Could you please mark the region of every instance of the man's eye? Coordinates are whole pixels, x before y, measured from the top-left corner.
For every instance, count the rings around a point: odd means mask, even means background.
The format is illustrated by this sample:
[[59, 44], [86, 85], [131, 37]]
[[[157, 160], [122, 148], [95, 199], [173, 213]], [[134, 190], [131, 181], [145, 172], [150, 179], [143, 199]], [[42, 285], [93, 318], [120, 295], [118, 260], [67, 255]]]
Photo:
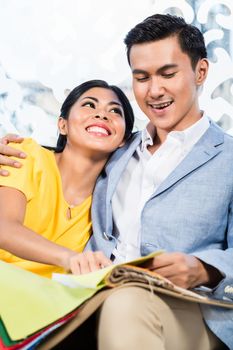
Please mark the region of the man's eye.
[[141, 82], [147, 81], [149, 78], [150, 77], [144, 76], [142, 77], [135, 77], [136, 81]]
[[176, 72], [171, 72], [173, 73], [166, 73], [162, 74], [163, 77], [167, 79], [171, 78], [175, 76]]
[[84, 103], [81, 105], [85, 107], [95, 108], [95, 104], [92, 102], [88, 101]]
[[121, 115], [122, 117], [123, 114], [120, 108], [115, 107], [110, 110], [111, 113], [115, 113]]

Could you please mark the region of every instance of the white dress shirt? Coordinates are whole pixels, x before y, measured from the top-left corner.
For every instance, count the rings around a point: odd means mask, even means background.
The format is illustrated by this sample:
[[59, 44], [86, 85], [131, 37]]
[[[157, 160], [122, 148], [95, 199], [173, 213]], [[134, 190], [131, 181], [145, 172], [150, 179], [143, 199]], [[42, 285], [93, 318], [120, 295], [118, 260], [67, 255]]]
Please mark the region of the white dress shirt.
[[156, 130], [150, 123], [142, 133], [142, 140], [122, 175], [112, 200], [114, 227], [114, 231], [118, 238], [117, 245], [113, 252], [115, 258], [114, 263], [118, 263], [134, 259], [140, 256], [140, 241], [141, 221], [140, 219], [143, 208], [148, 200], [161, 184], [167, 177], [187, 155], [195, 144], [207, 130], [210, 124], [208, 119], [205, 115], [190, 127], [182, 131], [172, 131], [168, 134], [164, 143], [152, 154], [148, 151], [147, 146], [152, 145]]

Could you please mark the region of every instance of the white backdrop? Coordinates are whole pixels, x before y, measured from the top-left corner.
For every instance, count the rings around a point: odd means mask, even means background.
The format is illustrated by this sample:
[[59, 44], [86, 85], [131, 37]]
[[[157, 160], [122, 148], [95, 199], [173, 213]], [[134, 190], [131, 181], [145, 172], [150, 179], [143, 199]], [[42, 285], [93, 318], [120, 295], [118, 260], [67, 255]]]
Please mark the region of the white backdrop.
[[25, 136], [31, 136], [37, 139], [41, 144], [54, 145], [57, 135], [56, 122], [60, 105], [68, 91], [85, 80], [97, 78], [104, 79], [123, 88], [131, 101], [136, 113], [136, 129], [145, 126], [145, 117], [137, 107], [131, 89], [131, 74], [127, 63], [123, 41], [126, 34], [133, 26], [146, 17], [155, 13], [169, 13], [181, 15], [190, 23], [197, 25], [204, 33], [210, 59], [210, 74], [201, 98], [201, 105], [212, 118], [225, 128], [228, 132], [233, 134], [233, 61], [232, 57], [233, 45], [233, 0], [121, 0], [115, 1], [109, 0], [0, 0], [0, 136], [7, 132], [18, 132]]

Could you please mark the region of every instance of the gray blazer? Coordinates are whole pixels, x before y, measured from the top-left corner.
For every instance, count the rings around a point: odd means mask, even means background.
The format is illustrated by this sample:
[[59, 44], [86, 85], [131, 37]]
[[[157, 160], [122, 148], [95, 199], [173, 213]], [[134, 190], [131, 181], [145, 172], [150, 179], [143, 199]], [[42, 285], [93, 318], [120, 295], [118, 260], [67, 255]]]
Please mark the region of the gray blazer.
[[[215, 266], [223, 274], [224, 278], [214, 290], [215, 295], [222, 298], [227, 297], [233, 299], [233, 209], [232, 205], [233, 193], [233, 138], [225, 133], [212, 121], [210, 127], [197, 143], [186, 157], [165, 180], [146, 203], [142, 212], [141, 255], [145, 255], [153, 251], [163, 249], [169, 252], [179, 251], [194, 255], [208, 264]], [[118, 238], [114, 235], [111, 202], [112, 197], [122, 173], [141, 140], [141, 133], [136, 133], [126, 145], [114, 153], [97, 182], [93, 198], [92, 216], [94, 233], [88, 244], [87, 249], [101, 250], [110, 257]], [[202, 309], [204, 319], [212, 331], [233, 350], [233, 310], [225, 309], [204, 305]]]

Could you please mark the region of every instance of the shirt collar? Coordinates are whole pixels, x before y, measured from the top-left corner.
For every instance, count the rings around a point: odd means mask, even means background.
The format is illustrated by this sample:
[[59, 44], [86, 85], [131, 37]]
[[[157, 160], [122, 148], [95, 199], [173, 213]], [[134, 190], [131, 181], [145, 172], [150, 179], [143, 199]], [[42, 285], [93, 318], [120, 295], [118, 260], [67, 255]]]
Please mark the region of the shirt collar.
[[[208, 128], [210, 124], [209, 118], [207, 117], [205, 113], [203, 113], [203, 116], [196, 122], [192, 125], [186, 129], [182, 131], [172, 131], [168, 134], [167, 138], [174, 138], [182, 144], [183, 144], [188, 147], [194, 145], [198, 140], [205, 132]], [[149, 123], [146, 128], [142, 131], [141, 140], [141, 146], [140, 146], [142, 153], [148, 145], [153, 145], [153, 140], [155, 136], [156, 132], [156, 129], [152, 123]]]
[[142, 130], [141, 139], [141, 143], [140, 147], [142, 152], [146, 149], [148, 145], [153, 145], [153, 140], [155, 136], [156, 132], [156, 129], [152, 123], [148, 123], [148, 124], [145, 129]]

